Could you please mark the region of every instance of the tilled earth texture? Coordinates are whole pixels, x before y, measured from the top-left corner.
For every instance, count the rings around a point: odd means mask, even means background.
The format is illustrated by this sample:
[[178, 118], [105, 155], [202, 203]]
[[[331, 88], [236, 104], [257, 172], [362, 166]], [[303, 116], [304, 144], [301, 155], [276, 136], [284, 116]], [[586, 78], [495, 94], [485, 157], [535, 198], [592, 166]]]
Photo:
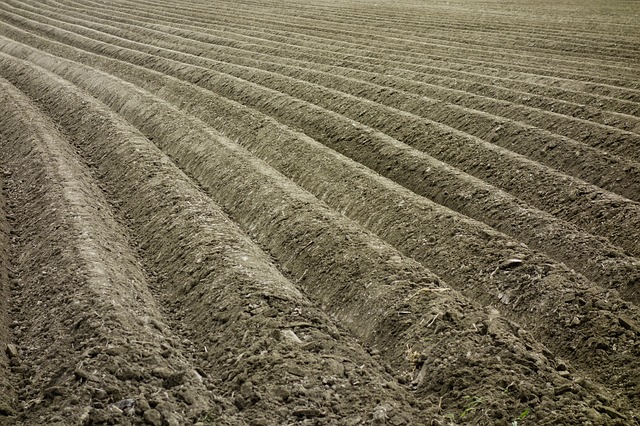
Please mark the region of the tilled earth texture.
[[1, 0], [0, 5], [0, 425], [408, 425], [639, 425], [640, 419], [640, 5], [636, 1], [423, 0]]

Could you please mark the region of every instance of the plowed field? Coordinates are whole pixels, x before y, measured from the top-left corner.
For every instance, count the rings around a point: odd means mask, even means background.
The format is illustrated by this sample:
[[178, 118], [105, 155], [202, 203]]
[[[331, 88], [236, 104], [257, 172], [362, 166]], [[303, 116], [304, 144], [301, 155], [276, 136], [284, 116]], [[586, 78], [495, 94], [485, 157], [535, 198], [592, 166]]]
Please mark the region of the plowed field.
[[635, 1], [590, 1], [292, 0], [2, 0], [0, 10], [0, 424], [5, 425], [425, 425], [640, 425], [640, 8]]

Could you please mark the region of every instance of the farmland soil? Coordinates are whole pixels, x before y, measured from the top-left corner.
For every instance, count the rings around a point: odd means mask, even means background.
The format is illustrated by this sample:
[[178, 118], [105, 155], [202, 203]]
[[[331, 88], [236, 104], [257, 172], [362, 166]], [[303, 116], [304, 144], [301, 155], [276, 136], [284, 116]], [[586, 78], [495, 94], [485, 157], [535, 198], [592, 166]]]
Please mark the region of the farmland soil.
[[640, 155], [640, 29], [627, 2], [554, 5], [498, 2], [471, 4], [444, 2], [298, 2], [120, 0], [104, 4], [91, 0], [6, 0], [0, 10], [0, 424], [454, 425], [640, 424]]

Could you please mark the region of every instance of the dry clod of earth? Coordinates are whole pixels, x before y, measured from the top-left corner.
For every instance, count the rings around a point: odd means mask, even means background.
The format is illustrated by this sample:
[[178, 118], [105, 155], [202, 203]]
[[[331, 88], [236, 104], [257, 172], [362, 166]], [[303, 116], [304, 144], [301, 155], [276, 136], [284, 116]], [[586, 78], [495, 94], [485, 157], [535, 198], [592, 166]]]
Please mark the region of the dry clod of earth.
[[640, 421], [640, 28], [632, 2], [550, 2], [338, 1], [158, 0], [4, 0], [0, 6], [0, 425], [473, 425], [639, 425]]

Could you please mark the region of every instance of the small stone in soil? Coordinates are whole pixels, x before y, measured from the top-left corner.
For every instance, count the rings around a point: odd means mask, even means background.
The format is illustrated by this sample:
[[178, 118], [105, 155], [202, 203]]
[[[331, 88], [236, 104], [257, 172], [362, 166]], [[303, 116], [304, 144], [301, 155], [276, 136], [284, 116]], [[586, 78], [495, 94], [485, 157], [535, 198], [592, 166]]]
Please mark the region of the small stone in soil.
[[10, 359], [19, 357], [19, 353], [16, 346], [13, 344], [7, 344], [5, 350], [5, 351], [7, 355]]
[[135, 403], [135, 399], [123, 399], [114, 404], [117, 407], [122, 410], [128, 409], [134, 407]]

